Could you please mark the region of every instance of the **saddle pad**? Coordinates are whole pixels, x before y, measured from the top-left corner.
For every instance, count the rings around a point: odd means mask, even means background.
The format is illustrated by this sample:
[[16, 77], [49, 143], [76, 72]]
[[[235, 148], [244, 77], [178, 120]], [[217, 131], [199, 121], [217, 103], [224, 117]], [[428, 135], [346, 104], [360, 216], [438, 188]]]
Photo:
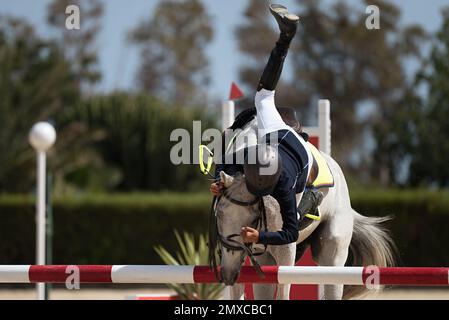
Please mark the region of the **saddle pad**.
[[318, 174], [316, 178], [312, 183], [312, 187], [317, 189], [327, 187], [334, 187], [334, 179], [331, 171], [328, 165], [326, 160], [318, 149], [314, 145], [309, 142], [307, 142], [309, 148], [318, 165], [319, 171], [318, 169]]

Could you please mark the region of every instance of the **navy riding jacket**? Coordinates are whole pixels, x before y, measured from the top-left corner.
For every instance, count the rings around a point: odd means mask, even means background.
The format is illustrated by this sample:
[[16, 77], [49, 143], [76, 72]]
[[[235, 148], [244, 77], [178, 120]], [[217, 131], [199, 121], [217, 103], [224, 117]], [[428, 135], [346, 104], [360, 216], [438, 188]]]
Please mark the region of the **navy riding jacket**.
[[[283, 222], [282, 230], [274, 232], [259, 232], [259, 243], [267, 245], [282, 245], [298, 241], [299, 225], [297, 210], [296, 194], [304, 191], [307, 179], [308, 165], [309, 162], [307, 152], [304, 147], [293, 133], [288, 130], [280, 130], [278, 133], [278, 150], [279, 154], [282, 159], [282, 171], [278, 182], [274, 190], [270, 195], [278, 201]], [[218, 180], [220, 172], [223, 171], [229, 175], [233, 175], [238, 171], [243, 172], [243, 166], [234, 164], [225, 164], [223, 160], [223, 164], [217, 164], [216, 169], [215, 176]]]

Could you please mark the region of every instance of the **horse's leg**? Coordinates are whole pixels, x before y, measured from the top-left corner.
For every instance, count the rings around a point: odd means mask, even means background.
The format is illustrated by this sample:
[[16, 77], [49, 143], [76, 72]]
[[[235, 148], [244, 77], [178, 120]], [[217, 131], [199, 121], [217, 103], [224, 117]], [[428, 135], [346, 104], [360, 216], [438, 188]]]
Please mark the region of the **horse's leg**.
[[[348, 257], [349, 247], [351, 241], [353, 226], [353, 218], [349, 210], [342, 212], [341, 210], [335, 214], [318, 229], [311, 242], [312, 253], [315, 261], [317, 262], [319, 266], [344, 266]], [[343, 296], [343, 285], [324, 285], [324, 296], [319, 299], [334, 300], [341, 300]]]
[[[273, 300], [275, 297], [276, 289], [277, 285], [275, 284], [253, 284], [253, 288], [254, 298], [256, 300]], [[263, 265], [276, 265], [276, 261], [273, 257], [269, 251], [268, 251], [263, 254], [263, 255], [255, 257], [256, 261], [262, 266]]]
[[[244, 285], [242, 284], [236, 284], [230, 287], [230, 299], [233, 300], [244, 300]], [[229, 290], [227, 286], [225, 290]]]
[[[296, 243], [286, 244], [288, 245], [278, 246], [272, 246], [272, 254], [275, 260], [275, 264], [279, 266], [293, 266], [295, 263], [296, 247]], [[277, 284], [276, 300], [289, 300], [290, 288], [291, 284]]]

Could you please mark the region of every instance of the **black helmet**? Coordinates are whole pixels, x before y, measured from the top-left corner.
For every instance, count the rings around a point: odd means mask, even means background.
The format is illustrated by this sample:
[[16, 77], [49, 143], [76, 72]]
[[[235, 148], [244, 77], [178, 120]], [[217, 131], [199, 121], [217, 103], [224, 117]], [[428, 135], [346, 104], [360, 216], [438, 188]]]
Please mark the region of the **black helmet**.
[[274, 189], [279, 179], [282, 169], [282, 161], [277, 148], [267, 144], [261, 144], [256, 146], [250, 147], [245, 155], [244, 170], [246, 185], [249, 191], [256, 196], [264, 196], [270, 194]]

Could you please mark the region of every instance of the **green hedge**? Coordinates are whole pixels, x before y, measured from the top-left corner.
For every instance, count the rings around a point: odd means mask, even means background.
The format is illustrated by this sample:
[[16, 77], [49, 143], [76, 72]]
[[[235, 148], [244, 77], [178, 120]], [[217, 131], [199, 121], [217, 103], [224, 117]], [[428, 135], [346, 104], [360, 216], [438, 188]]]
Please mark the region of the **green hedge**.
[[[196, 234], [207, 231], [209, 195], [181, 194], [177, 195], [163, 194], [151, 194], [149, 195], [121, 195], [99, 196], [75, 199], [59, 199], [54, 201], [54, 254], [53, 263], [58, 264], [152, 264], [161, 262], [153, 249], [155, 245], [162, 244], [168, 248], [177, 248], [173, 229], [192, 231]], [[33, 199], [21, 197], [0, 197], [0, 264], [18, 264], [33, 263], [35, 254], [35, 224]]]
[[449, 192], [444, 191], [438, 192], [433, 192], [425, 190], [408, 191], [385, 190], [381, 191], [366, 192], [360, 191], [351, 193], [352, 205], [360, 214], [371, 216], [380, 216], [391, 215], [394, 219], [387, 224], [398, 247], [401, 264], [407, 266], [449, 266], [449, 251], [447, 245], [449, 241]]
[[[152, 247], [161, 244], [170, 250], [177, 248], [173, 229], [192, 231], [197, 234], [206, 232], [207, 228], [210, 199], [209, 194], [163, 194], [98, 195], [86, 197], [61, 198], [54, 201], [54, 264], [149, 264], [162, 263]], [[388, 225], [399, 248], [403, 264], [413, 266], [449, 266], [449, 252], [445, 246], [449, 241], [449, 193], [441, 192], [385, 190], [387, 191], [351, 192], [353, 207], [362, 214], [380, 216], [393, 214], [394, 218]], [[0, 196], [0, 264], [28, 264], [34, 262], [35, 242], [34, 203], [32, 198], [21, 196]]]

